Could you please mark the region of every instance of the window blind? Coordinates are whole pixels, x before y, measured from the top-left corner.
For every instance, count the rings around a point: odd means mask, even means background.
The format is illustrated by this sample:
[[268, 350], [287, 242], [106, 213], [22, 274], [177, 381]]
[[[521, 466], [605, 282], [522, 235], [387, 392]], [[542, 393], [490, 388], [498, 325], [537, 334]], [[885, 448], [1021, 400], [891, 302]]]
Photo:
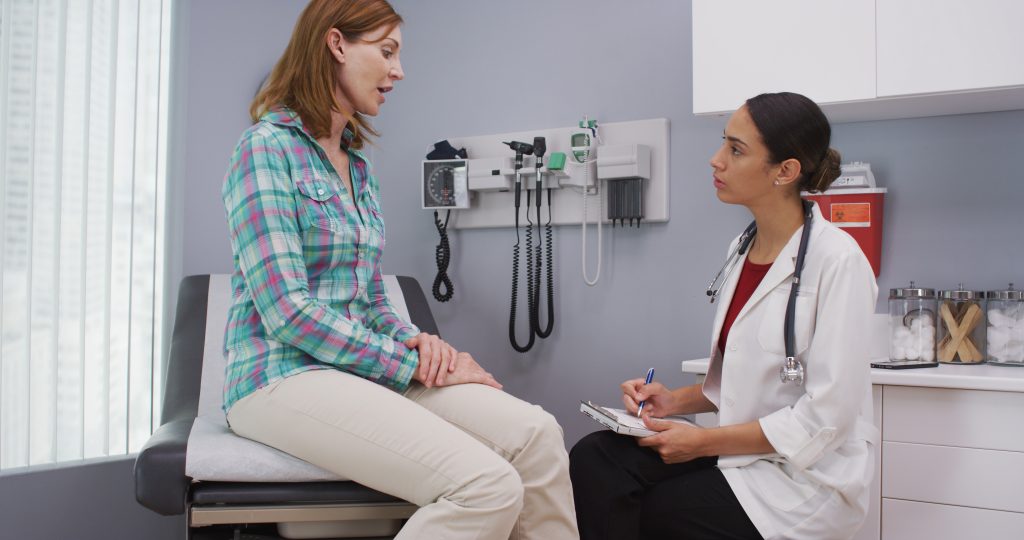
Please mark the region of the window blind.
[[167, 101], [171, 0], [0, 0], [0, 283], [0, 469], [125, 453], [137, 450], [151, 434], [160, 398], [158, 380], [161, 352]]

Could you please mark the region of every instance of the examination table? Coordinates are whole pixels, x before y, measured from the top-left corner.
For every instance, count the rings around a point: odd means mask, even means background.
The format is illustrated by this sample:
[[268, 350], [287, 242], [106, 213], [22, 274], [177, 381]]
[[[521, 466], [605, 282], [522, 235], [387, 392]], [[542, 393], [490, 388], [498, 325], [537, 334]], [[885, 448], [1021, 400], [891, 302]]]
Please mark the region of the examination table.
[[[181, 282], [167, 370], [161, 424], [139, 453], [135, 465], [136, 498], [141, 504], [163, 515], [186, 515], [186, 538], [243, 538], [270, 530], [285, 538], [324, 538], [392, 536], [416, 509], [415, 505], [347, 480], [270, 447], [233, 435], [221, 409], [225, 362], [222, 352], [224, 329], [231, 298], [230, 275], [191, 275]], [[420, 285], [413, 277], [385, 276], [388, 297], [397, 310], [426, 333], [439, 333]]]

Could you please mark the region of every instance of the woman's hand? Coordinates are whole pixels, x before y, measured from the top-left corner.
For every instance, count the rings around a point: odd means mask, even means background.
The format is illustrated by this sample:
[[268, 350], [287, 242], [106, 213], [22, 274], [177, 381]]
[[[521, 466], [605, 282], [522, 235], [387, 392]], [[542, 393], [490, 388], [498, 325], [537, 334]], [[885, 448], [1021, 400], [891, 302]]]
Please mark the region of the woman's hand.
[[673, 392], [657, 381], [645, 385], [645, 380], [639, 378], [626, 381], [620, 385], [623, 392], [622, 400], [627, 411], [636, 415], [641, 401], [646, 401], [643, 413], [649, 413], [655, 417], [664, 417], [677, 413], [676, 397]]
[[638, 445], [651, 448], [659, 454], [664, 463], [669, 464], [682, 463], [707, 455], [703, 450], [705, 430], [694, 426], [652, 418], [646, 411], [646, 404], [643, 416], [644, 424], [650, 429], [657, 432], [656, 434], [638, 439]]
[[503, 386], [497, 382], [493, 375], [482, 368], [469, 353], [463, 352], [458, 352], [458, 360], [455, 364], [455, 369], [440, 386], [448, 386], [460, 384], [475, 383], [491, 386], [500, 390]]
[[427, 333], [421, 333], [403, 342], [408, 348], [417, 350], [419, 354], [419, 365], [412, 378], [420, 382], [429, 388], [435, 385], [441, 386], [445, 385], [446, 377], [457, 369], [457, 364], [461, 354], [451, 346], [437, 336]]

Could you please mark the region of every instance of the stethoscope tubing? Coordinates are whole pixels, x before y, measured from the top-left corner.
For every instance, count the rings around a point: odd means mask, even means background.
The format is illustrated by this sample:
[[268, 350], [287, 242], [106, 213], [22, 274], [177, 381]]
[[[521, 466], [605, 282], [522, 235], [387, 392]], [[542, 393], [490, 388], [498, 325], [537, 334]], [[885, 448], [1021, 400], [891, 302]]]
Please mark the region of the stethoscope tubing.
[[[780, 377], [783, 382], [794, 382], [799, 385], [803, 385], [804, 375], [804, 367], [795, 354], [795, 319], [796, 301], [799, 294], [800, 281], [808, 247], [810, 233], [813, 216], [813, 202], [802, 200], [804, 223], [795, 263], [794, 274], [784, 318], [784, 338], [786, 359], [780, 371]], [[712, 304], [716, 300], [721, 287], [714, 287], [722, 276], [721, 284], [725, 285], [738, 263], [740, 257], [747, 251], [757, 232], [756, 221], [749, 224], [742, 234], [736, 246], [728, 256], [725, 263], [715, 276], [706, 291]]]

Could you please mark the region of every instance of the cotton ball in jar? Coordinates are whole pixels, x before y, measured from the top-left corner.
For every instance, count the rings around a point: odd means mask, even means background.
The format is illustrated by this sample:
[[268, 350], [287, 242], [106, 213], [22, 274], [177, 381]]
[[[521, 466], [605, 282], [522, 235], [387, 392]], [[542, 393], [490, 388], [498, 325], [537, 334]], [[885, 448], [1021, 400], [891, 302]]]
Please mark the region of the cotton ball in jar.
[[988, 319], [990, 327], [1003, 328], [1008, 327], [1013, 325], [1014, 319], [1005, 315], [1000, 309], [990, 309], [988, 312]]
[[1009, 340], [1010, 336], [1010, 332], [1006, 328], [997, 326], [989, 326], [987, 336], [990, 350], [999, 350], [1003, 349]]

